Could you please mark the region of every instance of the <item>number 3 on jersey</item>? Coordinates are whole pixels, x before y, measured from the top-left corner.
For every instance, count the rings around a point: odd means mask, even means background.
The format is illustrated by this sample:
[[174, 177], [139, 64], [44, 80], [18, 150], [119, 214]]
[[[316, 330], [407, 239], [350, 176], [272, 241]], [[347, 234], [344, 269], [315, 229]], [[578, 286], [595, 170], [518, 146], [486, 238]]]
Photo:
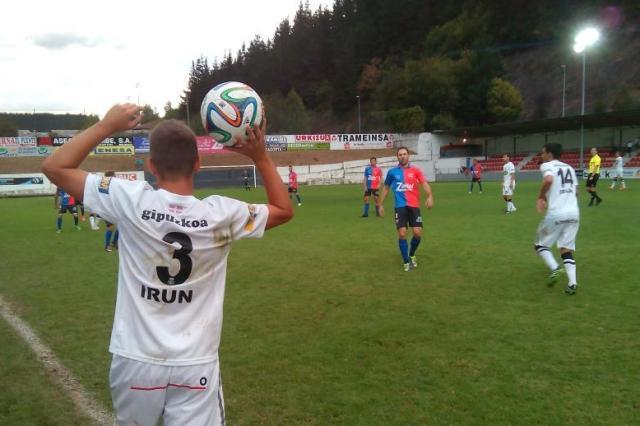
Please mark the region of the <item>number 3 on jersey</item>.
[[562, 187], [566, 184], [572, 184], [573, 186], [573, 181], [570, 169], [566, 168], [568, 169], [559, 168], [557, 174], [559, 176], [560, 176]]
[[166, 266], [157, 266], [156, 270], [159, 280], [163, 283], [169, 285], [176, 285], [184, 283], [189, 277], [192, 270], [192, 261], [188, 254], [193, 250], [192, 242], [189, 237], [185, 234], [177, 232], [173, 232], [166, 234], [162, 240], [172, 245], [175, 241], [182, 247], [174, 251], [173, 258], [178, 260], [180, 264], [180, 268], [176, 275], [170, 275], [169, 268]]

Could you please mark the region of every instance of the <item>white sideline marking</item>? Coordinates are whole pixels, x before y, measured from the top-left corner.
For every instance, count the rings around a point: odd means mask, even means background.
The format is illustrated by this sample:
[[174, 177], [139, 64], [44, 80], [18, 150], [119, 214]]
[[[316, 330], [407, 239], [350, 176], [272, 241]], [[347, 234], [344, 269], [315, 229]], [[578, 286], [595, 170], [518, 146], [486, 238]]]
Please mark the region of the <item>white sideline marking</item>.
[[48, 374], [59, 384], [70, 397], [80, 412], [92, 419], [94, 424], [99, 425], [114, 425], [115, 421], [111, 413], [105, 409], [102, 405], [89, 396], [87, 392], [70, 371], [65, 368], [55, 355], [52, 350], [47, 347], [27, 324], [14, 313], [8, 304], [0, 297], [0, 315], [18, 334], [29, 346], [43, 365]]

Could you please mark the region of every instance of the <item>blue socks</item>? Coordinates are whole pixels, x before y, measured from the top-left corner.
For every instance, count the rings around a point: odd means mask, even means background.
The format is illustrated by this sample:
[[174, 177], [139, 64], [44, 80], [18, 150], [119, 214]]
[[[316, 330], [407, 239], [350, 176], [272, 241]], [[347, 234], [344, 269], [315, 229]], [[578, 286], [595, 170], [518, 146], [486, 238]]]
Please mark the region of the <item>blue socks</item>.
[[410, 256], [414, 256], [417, 249], [421, 241], [421, 238], [417, 238], [414, 236], [411, 241]]
[[113, 236], [113, 245], [117, 247], [119, 235], [119, 231], [117, 228]]
[[62, 217], [58, 217], [57, 220], [57, 230], [61, 230], [62, 226]]
[[105, 248], [109, 246], [111, 241], [112, 231], [113, 230], [107, 230], [105, 234]]
[[408, 245], [406, 239], [399, 239], [398, 241], [400, 250], [404, 263], [408, 263], [411, 261], [410, 260], [408, 252]]
[[366, 217], [368, 214], [370, 205], [369, 203], [365, 203], [364, 206], [364, 213], [363, 213]]

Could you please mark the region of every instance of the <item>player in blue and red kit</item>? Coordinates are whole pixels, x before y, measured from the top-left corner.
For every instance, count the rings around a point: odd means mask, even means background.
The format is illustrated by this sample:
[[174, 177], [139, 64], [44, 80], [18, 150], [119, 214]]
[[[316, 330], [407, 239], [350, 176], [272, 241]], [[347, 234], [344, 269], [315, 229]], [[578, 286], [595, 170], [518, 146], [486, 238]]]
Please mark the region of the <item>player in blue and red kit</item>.
[[78, 224], [78, 216], [74, 197], [62, 189], [63, 188], [58, 187], [55, 194], [54, 199], [54, 206], [58, 211], [56, 226], [56, 232], [61, 234], [62, 230], [62, 217], [64, 213], [68, 212], [72, 214], [74, 219], [74, 223], [77, 230], [81, 230]]
[[382, 170], [376, 165], [377, 161], [376, 157], [370, 157], [370, 165], [365, 168], [364, 175], [364, 209], [362, 217], [368, 217], [369, 207], [369, 197], [373, 195], [376, 205], [376, 216], [380, 216], [379, 209], [377, 204], [379, 196], [379, 190], [382, 179]]
[[[389, 170], [386, 177], [383, 190], [378, 202], [379, 214], [384, 215], [383, 202], [391, 187], [395, 197], [395, 222], [398, 233], [399, 247], [402, 256], [404, 272], [417, 267], [417, 260], [415, 253], [421, 241], [423, 222], [420, 210], [420, 186], [422, 186], [427, 196], [425, 206], [429, 209], [433, 207], [433, 195], [430, 187], [421, 170], [409, 163], [409, 151], [405, 146], [397, 149], [398, 166]], [[412, 228], [413, 235], [410, 250], [406, 239], [408, 226]]]
[[478, 183], [479, 189], [479, 193], [481, 194], [483, 193], [482, 186], [482, 167], [477, 159], [472, 159], [472, 165], [470, 168], [471, 175], [472, 177], [468, 193], [471, 194], [473, 190], [474, 183]]
[[288, 185], [288, 189], [289, 199], [291, 199], [294, 193], [298, 202], [298, 206], [302, 206], [300, 195], [298, 193], [298, 186], [297, 173], [293, 170], [293, 166], [289, 165]]

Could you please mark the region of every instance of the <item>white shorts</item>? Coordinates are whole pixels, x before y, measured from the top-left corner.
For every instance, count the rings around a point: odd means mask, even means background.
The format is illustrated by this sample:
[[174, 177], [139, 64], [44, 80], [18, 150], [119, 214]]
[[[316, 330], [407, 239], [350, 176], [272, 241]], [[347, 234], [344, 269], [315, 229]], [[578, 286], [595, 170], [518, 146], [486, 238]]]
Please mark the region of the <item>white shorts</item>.
[[164, 366], [141, 362], [113, 354], [109, 377], [114, 411], [118, 425], [143, 425], [156, 426], [162, 420], [163, 426], [194, 425], [224, 425], [224, 402], [218, 362], [188, 366]]
[[622, 178], [623, 178], [623, 171], [618, 170], [614, 170], [611, 175], [614, 179], [619, 177]]
[[514, 183], [513, 190], [510, 186], [510, 184], [504, 184], [503, 182], [502, 195], [505, 196], [512, 196], [515, 189], [515, 185]]
[[546, 216], [541, 222], [538, 227], [535, 245], [550, 247], [555, 243], [558, 248], [565, 248], [575, 251], [575, 241], [579, 226], [579, 217], [552, 217]]

